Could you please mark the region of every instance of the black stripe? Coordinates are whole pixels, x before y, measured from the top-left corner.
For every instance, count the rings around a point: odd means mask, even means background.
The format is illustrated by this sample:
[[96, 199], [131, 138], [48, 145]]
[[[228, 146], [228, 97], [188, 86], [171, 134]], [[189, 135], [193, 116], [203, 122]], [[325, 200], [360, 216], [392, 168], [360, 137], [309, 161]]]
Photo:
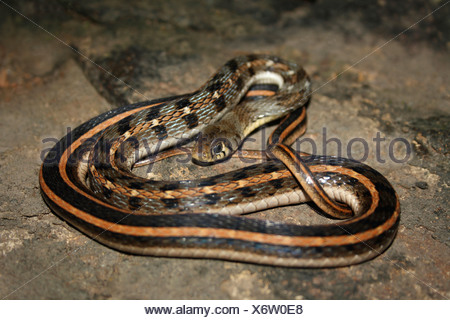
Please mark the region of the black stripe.
[[280, 137], [287, 128], [294, 122], [299, 118], [304, 111], [304, 107], [300, 107], [289, 114], [289, 116], [280, 123], [278, 127], [274, 130], [271, 136], [272, 138], [272, 144], [276, 144], [283, 141], [279, 141]]
[[237, 172], [233, 174], [233, 178], [237, 180], [239, 180], [244, 179], [248, 177], [248, 174], [244, 171], [237, 171]]
[[164, 185], [164, 186], [159, 189], [162, 191], [167, 191], [180, 189], [180, 183], [176, 182], [169, 182], [165, 184]]
[[140, 181], [131, 181], [133, 182], [129, 182], [128, 186], [133, 189], [142, 190], [145, 188], [145, 183]]
[[202, 180], [198, 182], [197, 186], [199, 187], [203, 187], [210, 186], [217, 184], [217, 180], [215, 178], [214, 176], [214, 178], [210, 178], [202, 179]]
[[255, 84], [249, 88], [249, 91], [264, 90], [276, 92], [279, 88], [278, 85], [274, 84]]

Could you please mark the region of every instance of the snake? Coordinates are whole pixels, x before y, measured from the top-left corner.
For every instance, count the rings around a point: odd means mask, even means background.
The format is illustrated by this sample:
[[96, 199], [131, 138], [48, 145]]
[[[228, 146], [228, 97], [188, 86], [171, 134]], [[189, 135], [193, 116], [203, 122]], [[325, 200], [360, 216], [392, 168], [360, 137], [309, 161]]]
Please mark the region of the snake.
[[[349, 266], [377, 257], [390, 246], [396, 235], [400, 219], [400, 204], [395, 190], [385, 177], [373, 168], [355, 160], [324, 155], [314, 155], [297, 152], [290, 146], [306, 129], [306, 110], [311, 94], [311, 81], [304, 69], [295, 63], [271, 55], [251, 54], [231, 59], [195, 92], [127, 105], [102, 113], [71, 130], [53, 146], [44, 159], [39, 174], [40, 189], [44, 200], [56, 215], [97, 242], [122, 252], [133, 254], [166, 257], [218, 259], [276, 266], [314, 268]], [[240, 147], [243, 139], [260, 127], [275, 121], [278, 125], [268, 140], [266, 161], [209, 177], [179, 181], [148, 179], [135, 175], [131, 170], [141, 160], [190, 143], [193, 161], [200, 165], [208, 165], [227, 160]], [[325, 224], [302, 225], [255, 218], [251, 216], [252, 212], [312, 201], [321, 213], [334, 220]]]

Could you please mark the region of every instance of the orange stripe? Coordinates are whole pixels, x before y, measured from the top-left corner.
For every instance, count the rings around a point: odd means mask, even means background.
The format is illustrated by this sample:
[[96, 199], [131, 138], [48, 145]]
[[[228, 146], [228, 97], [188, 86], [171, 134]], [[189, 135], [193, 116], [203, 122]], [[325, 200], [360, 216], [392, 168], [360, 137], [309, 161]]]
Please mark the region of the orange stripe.
[[[285, 137], [295, 130], [295, 129], [305, 118], [306, 112], [306, 108], [302, 106], [303, 110], [300, 116], [296, 118], [294, 122], [292, 122], [285, 130], [284, 129], [280, 135], [280, 138], [279, 143], [283, 143], [285, 139]], [[269, 144], [272, 144], [272, 134], [269, 138]], [[285, 117], [288, 118], [289, 116]]]
[[250, 90], [252, 91], [248, 91], [248, 92], [245, 96], [245, 97], [260, 96], [271, 96], [275, 95], [276, 92], [269, 90]]
[[[270, 244], [274, 245], [297, 246], [311, 246], [315, 247], [322, 246], [337, 246], [353, 244], [368, 240], [380, 235], [385, 231], [389, 229], [396, 223], [399, 213], [399, 202], [392, 217], [376, 228], [352, 235], [339, 236], [319, 237], [287, 236], [266, 234], [255, 232], [225, 229], [211, 228], [187, 227], [140, 227], [121, 225], [102, 220], [74, 207], [57, 196], [50, 190], [43, 179], [41, 170], [40, 179], [42, 189], [51, 200], [75, 216], [93, 225], [108, 231], [134, 236], [151, 237], [209, 237], [227, 239], [243, 240]], [[345, 224], [335, 224], [343, 226]]]

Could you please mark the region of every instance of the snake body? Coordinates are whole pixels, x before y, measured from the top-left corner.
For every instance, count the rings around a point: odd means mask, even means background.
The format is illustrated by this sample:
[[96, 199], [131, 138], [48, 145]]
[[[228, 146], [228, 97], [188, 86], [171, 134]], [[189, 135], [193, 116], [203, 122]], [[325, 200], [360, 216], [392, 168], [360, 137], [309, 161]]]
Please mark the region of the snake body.
[[[310, 81], [304, 70], [296, 65], [276, 57], [263, 55], [249, 55], [231, 60], [198, 90], [190, 94], [133, 104], [106, 112], [82, 124], [59, 141], [46, 156], [40, 171], [40, 185], [44, 199], [57, 215], [101, 243], [122, 251], [144, 255], [211, 258], [284, 266], [313, 267], [341, 266], [362, 262], [377, 256], [387, 248], [395, 237], [400, 215], [398, 198], [393, 188], [381, 174], [366, 165], [349, 159], [309, 155], [306, 160], [288, 146], [303, 132], [306, 122], [305, 104], [310, 93]], [[176, 181], [155, 181], [133, 176], [130, 169], [139, 159], [176, 145], [180, 140], [191, 139], [204, 130], [207, 143], [202, 150], [197, 142], [194, 148], [197, 159], [201, 162], [220, 159], [237, 148], [242, 138], [258, 126], [279, 117], [286, 117], [268, 140], [276, 159], [205, 179]], [[335, 207], [338, 212], [341, 201], [351, 208], [352, 218], [334, 224], [305, 226], [266, 221], [235, 215], [313, 200], [320, 208]], [[276, 86], [271, 95], [261, 94], [261, 99], [250, 99], [252, 89], [257, 87]], [[219, 131], [231, 141], [217, 148], [217, 140], [210, 135]]]

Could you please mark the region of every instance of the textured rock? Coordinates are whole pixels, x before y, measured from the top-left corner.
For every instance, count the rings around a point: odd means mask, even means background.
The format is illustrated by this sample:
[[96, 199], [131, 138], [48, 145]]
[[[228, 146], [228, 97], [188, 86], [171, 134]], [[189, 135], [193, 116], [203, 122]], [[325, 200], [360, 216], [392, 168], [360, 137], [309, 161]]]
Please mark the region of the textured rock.
[[[408, 10], [399, 12], [389, 1], [368, 1], [368, 6], [356, 5], [354, 1], [341, 1], [338, 7], [328, 1], [201, 1], [144, 3], [134, 6], [122, 1], [51, 1], [36, 1], [31, 4], [12, 4], [38, 24], [66, 43], [76, 48], [76, 52], [6, 7], [1, 11], [0, 81], [0, 297], [10, 299], [244, 299], [442, 299], [449, 296], [449, 245], [448, 241], [449, 157], [448, 147], [449, 109], [448, 76], [450, 69], [447, 48], [449, 28], [445, 28], [448, 8], [443, 8], [394, 41], [388, 41], [437, 7], [436, 1], [413, 1]], [[314, 141], [317, 152], [362, 158], [388, 178], [398, 192], [402, 208], [401, 224], [398, 235], [391, 248], [378, 258], [363, 264], [344, 268], [311, 270], [280, 268], [222, 261], [144, 257], [119, 253], [94, 242], [52, 214], [41, 198], [37, 179], [43, 152], [67, 130], [110, 108], [126, 103], [182, 93], [197, 89], [224, 62], [235, 55], [250, 52], [272, 53], [303, 64], [313, 80], [315, 92], [308, 110], [309, 126], [306, 136]], [[256, 217], [305, 224], [326, 222], [305, 204], [259, 212]], [[155, 177], [167, 176], [176, 179], [227, 171], [237, 163], [199, 170], [195, 165], [172, 162], [156, 165], [151, 173]], [[347, 148], [354, 137], [368, 141], [368, 151], [356, 144]], [[262, 146], [269, 132], [256, 133], [254, 146]], [[301, 149], [313, 148], [304, 139]], [[331, 138], [340, 138], [341, 146], [333, 142]], [[373, 139], [384, 138], [378, 147]]]

